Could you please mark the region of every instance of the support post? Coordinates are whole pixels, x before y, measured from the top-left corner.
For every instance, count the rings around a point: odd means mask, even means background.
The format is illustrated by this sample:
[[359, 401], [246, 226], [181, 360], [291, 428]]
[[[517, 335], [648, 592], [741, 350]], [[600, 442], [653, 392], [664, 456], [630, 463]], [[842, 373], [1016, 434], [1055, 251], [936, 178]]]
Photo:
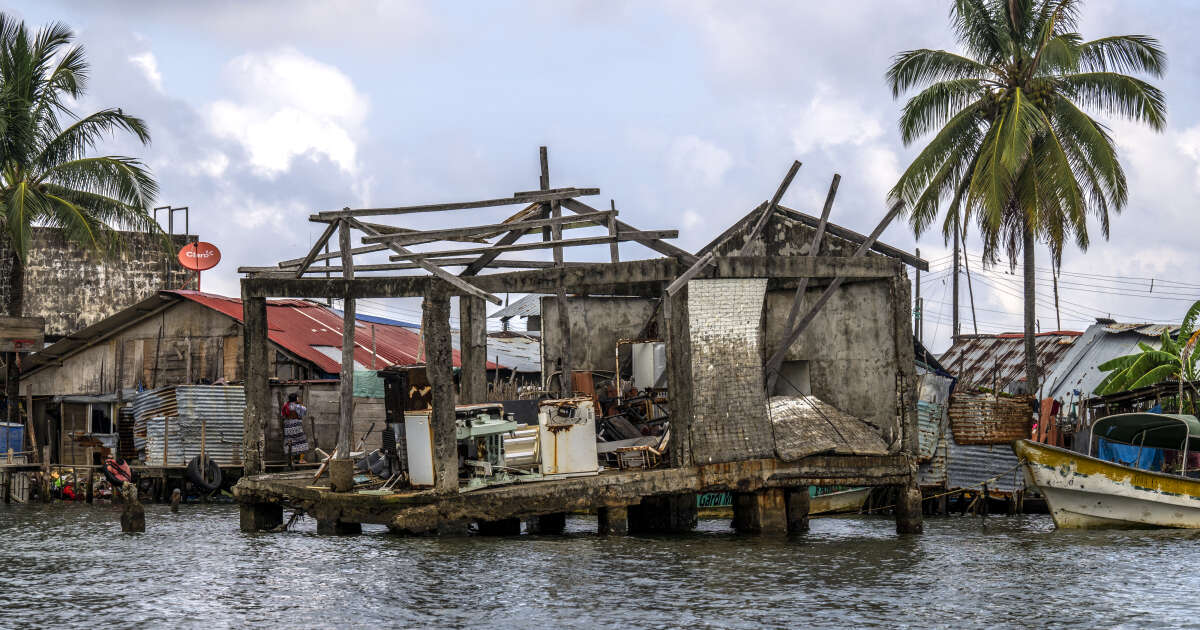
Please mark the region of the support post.
[[351, 289], [351, 280], [353, 280], [353, 256], [350, 252], [351, 235], [349, 222], [342, 219], [339, 223], [339, 244], [342, 254], [343, 275], [346, 281], [343, 297], [342, 355], [339, 385], [339, 396], [340, 408], [336, 456], [329, 462], [331, 489], [336, 492], [349, 492], [353, 490], [353, 461], [351, 453], [351, 445], [353, 438], [353, 380], [356, 321], [355, 298]]
[[240, 503], [240, 531], [249, 533], [274, 529], [283, 524], [283, 509], [281, 505], [276, 503]]
[[629, 506], [628, 514], [629, 530], [636, 532], [669, 533], [686, 533], [696, 528], [698, 513], [697, 498], [695, 492], [675, 495], [660, 495], [644, 497], [639, 505]]
[[526, 526], [528, 534], [545, 535], [554, 535], [561, 534], [565, 531], [566, 521], [566, 513], [561, 512], [535, 516], [526, 520]]
[[786, 534], [789, 530], [788, 512], [783, 488], [766, 488], [755, 492], [743, 493], [734, 493], [733, 498], [734, 517], [732, 525], [735, 530], [741, 533], [760, 534]]
[[445, 284], [435, 279], [430, 282], [422, 304], [422, 332], [424, 339], [427, 377], [432, 388], [432, 407], [430, 418], [433, 436], [433, 453], [435, 473], [435, 490], [445, 493], [453, 493], [458, 491], [458, 459], [455, 424], [455, 403], [452, 378], [452, 352], [450, 340], [449, 313], [449, 293]]
[[487, 536], [518, 536], [521, 532], [521, 521], [518, 517], [493, 521], [477, 521], [479, 535]]
[[463, 404], [485, 402], [487, 398], [486, 363], [486, 303], [481, 297], [459, 296], [461, 383], [460, 399]]
[[788, 533], [801, 533], [809, 531], [809, 517], [811, 498], [808, 487], [789, 488], [785, 493], [787, 528]]
[[922, 499], [922, 494], [914, 478], [908, 484], [898, 487], [895, 513], [897, 534], [918, 534], [923, 532]]
[[612, 536], [622, 536], [628, 534], [629, 527], [628, 516], [628, 508], [625, 506], [610, 506], [598, 508], [598, 532], [601, 535]]
[[264, 298], [247, 296], [243, 280], [242, 298], [244, 330], [243, 341], [245, 380], [245, 398], [243, 450], [242, 458], [244, 474], [248, 476], [262, 473], [265, 444], [265, 428], [271, 413], [271, 407], [268, 376], [267, 308]]
[[672, 468], [691, 466], [693, 462], [690, 441], [690, 429], [692, 417], [692, 392], [691, 355], [689, 317], [687, 302], [688, 292], [685, 286], [674, 295], [663, 295], [663, 315], [666, 334], [667, 370], [669, 395], [668, 404], [670, 419], [669, 457]]

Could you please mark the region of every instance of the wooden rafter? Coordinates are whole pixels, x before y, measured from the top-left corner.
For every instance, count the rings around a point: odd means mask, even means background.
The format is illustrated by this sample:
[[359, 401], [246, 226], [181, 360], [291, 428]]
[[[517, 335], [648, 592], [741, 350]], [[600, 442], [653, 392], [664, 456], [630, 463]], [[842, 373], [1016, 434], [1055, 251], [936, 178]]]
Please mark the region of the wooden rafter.
[[[686, 264], [693, 264], [698, 259], [693, 254], [661, 239], [640, 240], [645, 246], [667, 256], [674, 256]], [[562, 206], [578, 214], [598, 212], [597, 209], [573, 198], [566, 198], [561, 201]], [[637, 228], [616, 219], [616, 227], [621, 232], [638, 232]]]
[[321, 249], [327, 244], [336, 229], [338, 228], [339, 222], [330, 222], [305, 257], [299, 261], [299, 265], [295, 273], [295, 277], [301, 277], [319, 254]]
[[321, 212], [309, 218], [315, 220], [324, 220], [345, 217], [353, 217], [380, 216], [469, 209], [561, 200], [579, 196], [599, 195], [599, 188], [571, 188], [557, 192], [549, 191], [539, 194], [533, 194], [469, 202], [460, 202], [384, 208], [346, 209], [338, 211]]
[[624, 231], [618, 233], [617, 237], [604, 236], [523, 243], [509, 245], [430, 252], [417, 252], [407, 251], [391, 256], [390, 260], [419, 260], [469, 254], [492, 253], [503, 253], [513, 251], [523, 251], [561, 247], [571, 247], [606, 244], [616, 241], [648, 241], [672, 238], [677, 238], [678, 230], [661, 230], [659, 231]]
[[505, 223], [421, 231], [416, 231], [400, 234], [385, 234], [361, 238], [363, 243], [394, 243], [403, 245], [440, 240], [460, 239], [471, 236], [476, 237], [486, 237], [498, 235], [506, 230], [538, 228], [551, 225], [559, 225], [566, 229], [562, 224], [574, 222], [585, 225], [589, 224], [604, 225], [615, 211], [605, 211], [568, 217], [525, 220], [515, 223]]
[[769, 218], [774, 212], [783, 196], [786, 192], [795, 176], [801, 166], [800, 161], [794, 161], [778, 188], [775, 194], [771, 199], [768, 206], [763, 210], [743, 245], [741, 252], [742, 255], [746, 255], [751, 244], [757, 240]]

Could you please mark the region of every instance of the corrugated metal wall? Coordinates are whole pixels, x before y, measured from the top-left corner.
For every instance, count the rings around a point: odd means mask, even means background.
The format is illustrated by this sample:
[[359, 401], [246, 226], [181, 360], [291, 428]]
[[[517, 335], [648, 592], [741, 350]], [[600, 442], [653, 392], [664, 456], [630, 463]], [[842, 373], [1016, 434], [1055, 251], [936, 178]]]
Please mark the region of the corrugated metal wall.
[[147, 465], [183, 466], [201, 453], [202, 444], [207, 455], [222, 466], [241, 466], [245, 394], [242, 386], [189, 385], [163, 388], [141, 393], [132, 403], [136, 423], [144, 422], [146, 427], [146, 449], [144, 458]]

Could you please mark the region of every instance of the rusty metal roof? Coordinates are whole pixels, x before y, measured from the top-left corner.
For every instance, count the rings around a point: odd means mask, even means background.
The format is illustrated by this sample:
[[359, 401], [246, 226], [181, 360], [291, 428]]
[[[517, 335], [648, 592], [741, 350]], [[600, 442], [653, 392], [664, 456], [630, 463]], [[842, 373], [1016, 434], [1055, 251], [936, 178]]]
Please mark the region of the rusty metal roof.
[[[957, 387], [962, 390], [995, 388], [1007, 393], [1025, 393], [1024, 341], [1022, 333], [1004, 333], [991, 335], [962, 335], [954, 345], [939, 358], [940, 363], [953, 375], [959, 379]], [[1063, 359], [1075, 340], [1084, 333], [1074, 331], [1054, 331], [1035, 334], [1035, 347], [1041, 380]]]

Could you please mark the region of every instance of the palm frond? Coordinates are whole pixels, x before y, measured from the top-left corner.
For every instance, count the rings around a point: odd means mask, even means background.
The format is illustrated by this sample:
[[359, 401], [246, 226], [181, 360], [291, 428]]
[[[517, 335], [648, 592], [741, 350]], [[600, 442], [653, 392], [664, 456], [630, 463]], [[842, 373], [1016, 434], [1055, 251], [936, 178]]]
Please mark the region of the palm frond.
[[1167, 63], [1166, 55], [1157, 39], [1143, 35], [1121, 35], [1102, 38], [1082, 43], [1079, 47], [1080, 68], [1086, 71], [1129, 73], [1144, 73], [1156, 77], [1162, 77], [1166, 71]]
[[1160, 89], [1144, 81], [1122, 74], [1110, 72], [1091, 72], [1065, 76], [1059, 79], [1060, 88], [1065, 95], [1086, 107], [1093, 107], [1104, 113], [1119, 115], [1144, 123], [1156, 130], [1162, 130], [1166, 124], [1166, 113], [1165, 96]]

